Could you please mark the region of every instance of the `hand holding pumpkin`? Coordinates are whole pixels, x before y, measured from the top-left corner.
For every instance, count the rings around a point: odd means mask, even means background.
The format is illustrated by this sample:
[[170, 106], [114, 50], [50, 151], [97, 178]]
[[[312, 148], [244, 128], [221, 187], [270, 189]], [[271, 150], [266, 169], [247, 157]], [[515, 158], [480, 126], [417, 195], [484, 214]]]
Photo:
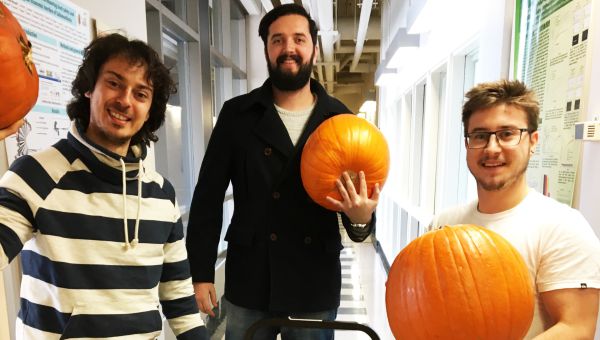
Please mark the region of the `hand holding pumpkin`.
[[3, 129], [0, 129], [0, 140], [2, 140], [11, 135], [17, 132], [19, 128], [23, 125], [24, 121], [22, 118], [11, 125]]
[[368, 222], [379, 198], [379, 192], [386, 180], [390, 162], [388, 146], [384, 136], [375, 126], [366, 120], [353, 114], [339, 114], [324, 121], [309, 137], [304, 147], [301, 157], [301, 175], [303, 186], [312, 200], [327, 209], [335, 211], [343, 211], [353, 223], [363, 223]]
[[377, 205], [380, 192], [379, 184], [375, 183], [371, 197], [368, 197], [367, 183], [364, 171], [359, 171], [358, 178], [358, 186], [359, 190], [357, 193], [355, 182], [348, 171], [344, 171], [341, 179], [336, 179], [336, 185], [342, 199], [341, 201], [328, 196], [325, 198], [329, 203], [347, 216], [354, 223], [366, 223], [370, 222], [371, 216]]
[[4, 138], [14, 132], [15, 127], [13, 124], [23, 118], [35, 104], [38, 97], [39, 85], [38, 73], [32, 59], [32, 46], [20, 24], [4, 4], [0, 0], [0, 74], [2, 78], [0, 85], [0, 129], [8, 129], [1, 133], [0, 137]]

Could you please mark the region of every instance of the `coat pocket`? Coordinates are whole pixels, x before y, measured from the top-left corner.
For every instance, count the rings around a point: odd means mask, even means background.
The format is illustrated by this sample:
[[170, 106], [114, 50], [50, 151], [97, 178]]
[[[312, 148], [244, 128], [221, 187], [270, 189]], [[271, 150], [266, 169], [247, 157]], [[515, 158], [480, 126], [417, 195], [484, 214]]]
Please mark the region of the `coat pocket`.
[[231, 223], [228, 228], [224, 239], [228, 242], [248, 247], [252, 246], [254, 239], [255, 231], [251, 226], [247, 225], [241, 225]]

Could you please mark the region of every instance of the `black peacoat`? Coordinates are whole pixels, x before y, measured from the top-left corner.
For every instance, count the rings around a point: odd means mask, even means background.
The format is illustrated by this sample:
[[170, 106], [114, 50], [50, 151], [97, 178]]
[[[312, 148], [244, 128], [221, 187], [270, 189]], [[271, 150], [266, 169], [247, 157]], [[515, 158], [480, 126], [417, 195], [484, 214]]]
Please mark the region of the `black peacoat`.
[[[238, 306], [272, 312], [315, 312], [338, 308], [340, 300], [341, 276], [340, 253], [342, 247], [337, 215], [313, 202], [303, 188], [300, 173], [300, 156], [306, 140], [321, 122], [335, 114], [351, 112], [340, 101], [328, 95], [319, 83], [311, 79], [310, 88], [317, 98], [316, 105], [295, 147], [274, 106], [271, 83], [268, 79], [261, 87], [247, 94], [231, 99], [223, 105], [205, 153], [191, 206], [186, 242], [193, 282], [214, 282], [214, 268], [222, 225], [224, 196], [230, 180], [233, 186], [234, 212], [225, 237], [228, 242], [225, 276], [225, 298]], [[347, 217], [342, 216], [343, 223], [354, 241], [364, 241], [375, 224], [374, 216], [367, 228], [360, 230], [351, 227]]]

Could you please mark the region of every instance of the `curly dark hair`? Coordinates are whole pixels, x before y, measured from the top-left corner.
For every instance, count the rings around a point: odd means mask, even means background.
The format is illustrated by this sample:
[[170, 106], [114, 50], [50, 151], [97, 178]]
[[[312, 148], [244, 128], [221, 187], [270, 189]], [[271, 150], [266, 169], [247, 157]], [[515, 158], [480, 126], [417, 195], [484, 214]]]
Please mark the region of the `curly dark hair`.
[[259, 35], [262, 39], [264, 43], [266, 48], [270, 25], [279, 18], [283, 16], [290, 15], [300, 15], [306, 18], [308, 22], [309, 26], [309, 31], [314, 45], [318, 44], [317, 43], [317, 35], [318, 29], [316, 23], [310, 16], [304, 8], [303, 6], [291, 3], [278, 6], [273, 9], [266, 14], [261, 20], [259, 27]]
[[160, 128], [165, 120], [166, 105], [171, 94], [176, 93], [176, 86], [170, 75], [168, 70], [157, 53], [143, 41], [137, 40], [131, 40], [117, 33], [99, 37], [94, 40], [85, 48], [83, 61], [78, 70], [76, 77], [72, 83], [72, 91], [73, 99], [67, 106], [67, 112], [70, 119], [75, 121], [86, 131], [90, 120], [90, 99], [84, 95], [94, 89], [101, 67], [109, 60], [115, 57], [124, 57], [133, 64], [141, 64], [146, 66], [146, 79], [153, 88], [153, 96], [148, 119], [137, 133], [131, 139], [131, 145], [142, 144], [149, 145], [150, 141], [156, 142], [159, 138], [153, 133]]
[[537, 130], [539, 117], [539, 104], [533, 91], [526, 86], [523, 82], [516, 80], [501, 80], [493, 82], [481, 83], [474, 87], [465, 94], [466, 101], [463, 106], [462, 113], [462, 118], [465, 134], [468, 132], [468, 123], [471, 116], [476, 111], [493, 107], [503, 104], [515, 106], [525, 111], [527, 115], [528, 125], [528, 130], [532, 132]]

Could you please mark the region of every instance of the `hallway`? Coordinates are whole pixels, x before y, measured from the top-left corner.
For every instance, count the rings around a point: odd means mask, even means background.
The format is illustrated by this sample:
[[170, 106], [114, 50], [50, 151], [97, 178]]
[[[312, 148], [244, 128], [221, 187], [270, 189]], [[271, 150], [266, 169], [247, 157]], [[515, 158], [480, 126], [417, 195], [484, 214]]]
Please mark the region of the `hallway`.
[[[342, 251], [341, 259], [342, 263], [342, 282], [341, 301], [337, 321], [353, 321], [365, 324], [372, 328], [382, 340], [389, 340], [393, 339], [387, 320], [385, 305], [385, 284], [387, 276], [384, 266], [370, 239], [362, 243], [353, 243], [346, 235], [343, 242], [345, 248]], [[336, 340], [358, 340], [369, 339], [371, 338], [362, 332], [336, 331]]]

